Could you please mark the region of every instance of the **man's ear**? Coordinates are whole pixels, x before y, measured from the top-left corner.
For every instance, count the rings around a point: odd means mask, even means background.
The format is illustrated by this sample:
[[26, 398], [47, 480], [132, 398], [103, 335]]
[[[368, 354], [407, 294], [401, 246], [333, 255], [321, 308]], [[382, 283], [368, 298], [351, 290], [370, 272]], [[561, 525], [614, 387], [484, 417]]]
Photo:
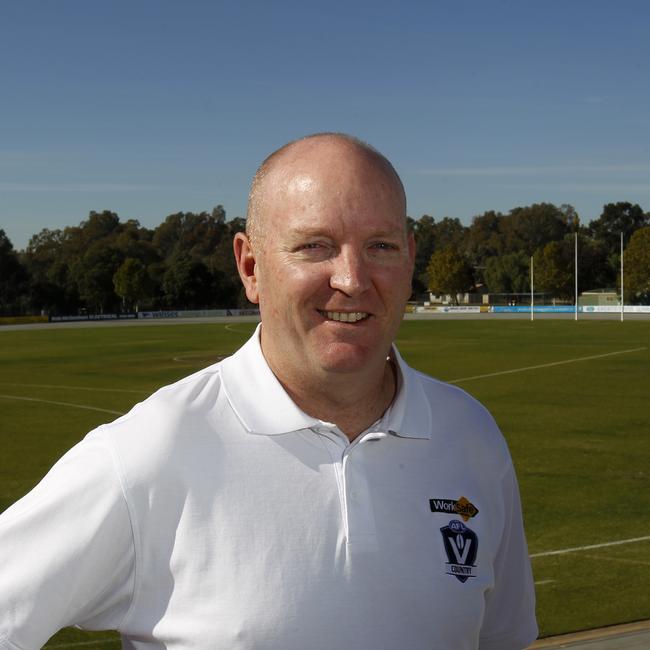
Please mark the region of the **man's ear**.
[[239, 232], [234, 235], [233, 243], [234, 253], [239, 274], [245, 289], [246, 295], [250, 302], [257, 304], [259, 303], [259, 298], [256, 257], [248, 237], [243, 232]]

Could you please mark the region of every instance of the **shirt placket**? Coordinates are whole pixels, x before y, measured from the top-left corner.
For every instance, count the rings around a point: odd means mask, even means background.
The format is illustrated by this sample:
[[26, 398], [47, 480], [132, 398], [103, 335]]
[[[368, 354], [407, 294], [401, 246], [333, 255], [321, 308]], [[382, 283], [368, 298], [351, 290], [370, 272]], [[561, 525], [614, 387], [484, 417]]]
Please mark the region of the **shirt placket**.
[[334, 428], [318, 427], [315, 431], [320, 434], [332, 460], [332, 465], [336, 480], [345, 539], [345, 543], [350, 551], [376, 551], [378, 547], [374, 507], [369, 488], [367, 472], [371, 469], [368, 464], [368, 446], [378, 444], [385, 434], [378, 432], [364, 433], [351, 443], [343, 433]]

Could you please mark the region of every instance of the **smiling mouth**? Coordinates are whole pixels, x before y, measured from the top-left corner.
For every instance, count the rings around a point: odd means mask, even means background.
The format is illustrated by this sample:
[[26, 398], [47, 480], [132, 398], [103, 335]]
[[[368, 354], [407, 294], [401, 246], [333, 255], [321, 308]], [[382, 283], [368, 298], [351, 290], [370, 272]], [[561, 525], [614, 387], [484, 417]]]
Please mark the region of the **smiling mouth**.
[[355, 323], [367, 319], [369, 314], [365, 312], [350, 312], [328, 311], [318, 310], [321, 315], [329, 320], [340, 322]]

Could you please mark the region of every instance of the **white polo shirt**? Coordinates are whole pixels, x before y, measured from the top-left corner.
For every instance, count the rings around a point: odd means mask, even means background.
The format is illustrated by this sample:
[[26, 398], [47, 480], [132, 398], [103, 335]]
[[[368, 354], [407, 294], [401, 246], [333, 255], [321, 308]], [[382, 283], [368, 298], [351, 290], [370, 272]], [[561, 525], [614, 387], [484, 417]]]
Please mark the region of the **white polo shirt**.
[[506, 445], [488, 411], [462, 391], [413, 371], [394, 352], [401, 375], [398, 397], [379, 423], [350, 443], [334, 425], [307, 416], [291, 400], [263, 360], [257, 332], [234, 356], [160, 390], [113, 423], [99, 427], [65, 455], [32, 492], [0, 516], [0, 648], [19, 650], [39, 649], [59, 628], [75, 624], [88, 629], [119, 629], [127, 649], [208, 650], [329, 650], [333, 648], [371, 650], [521, 650], [536, 638], [533, 585], [522, 525], [517, 485]]

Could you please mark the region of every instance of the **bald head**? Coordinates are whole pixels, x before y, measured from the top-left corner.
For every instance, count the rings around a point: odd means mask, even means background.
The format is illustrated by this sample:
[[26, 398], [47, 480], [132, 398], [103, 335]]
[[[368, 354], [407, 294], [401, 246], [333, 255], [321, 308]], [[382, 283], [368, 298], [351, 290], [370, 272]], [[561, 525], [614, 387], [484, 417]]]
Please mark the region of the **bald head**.
[[246, 232], [251, 242], [258, 248], [263, 240], [269, 211], [269, 202], [274, 189], [310, 182], [310, 175], [317, 165], [320, 169], [348, 167], [351, 174], [373, 173], [380, 189], [397, 197], [401, 205], [406, 228], [406, 199], [402, 182], [391, 163], [379, 152], [368, 144], [350, 135], [335, 133], [318, 133], [290, 142], [268, 156], [259, 167], [254, 177], [249, 196], [246, 225]]

